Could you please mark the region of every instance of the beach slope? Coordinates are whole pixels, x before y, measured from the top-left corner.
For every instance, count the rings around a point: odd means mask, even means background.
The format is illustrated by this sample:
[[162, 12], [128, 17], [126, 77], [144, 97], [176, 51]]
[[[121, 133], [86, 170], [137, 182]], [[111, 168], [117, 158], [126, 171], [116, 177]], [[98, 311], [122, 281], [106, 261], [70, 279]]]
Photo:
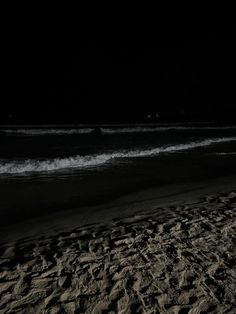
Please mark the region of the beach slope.
[[3, 243], [1, 247], [0, 270], [0, 313], [7, 313], [193, 313], [235, 313], [236, 299], [236, 191], [224, 193], [210, 194], [193, 202], [153, 209], [134, 214], [129, 217], [113, 218], [110, 222], [84, 225], [69, 231], [39, 237]]

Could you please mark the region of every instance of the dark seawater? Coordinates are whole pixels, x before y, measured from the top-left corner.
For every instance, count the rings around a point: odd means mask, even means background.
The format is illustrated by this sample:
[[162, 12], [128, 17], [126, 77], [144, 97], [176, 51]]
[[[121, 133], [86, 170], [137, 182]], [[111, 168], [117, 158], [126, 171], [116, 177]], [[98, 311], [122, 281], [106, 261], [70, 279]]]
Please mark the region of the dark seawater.
[[155, 128], [151, 129], [145, 128], [105, 129], [99, 134], [94, 133], [92, 129], [40, 129], [36, 130], [26, 129], [17, 130], [1, 129], [0, 134], [0, 207], [1, 217], [0, 224], [4, 225], [23, 220], [27, 218], [45, 215], [57, 211], [64, 211], [73, 208], [104, 203], [128, 193], [155, 186], [167, 186], [173, 183], [179, 183], [223, 177], [236, 174], [236, 128], [230, 127], [219, 128], [215, 127], [192, 128], [186, 127], [167, 127], [159, 129]]

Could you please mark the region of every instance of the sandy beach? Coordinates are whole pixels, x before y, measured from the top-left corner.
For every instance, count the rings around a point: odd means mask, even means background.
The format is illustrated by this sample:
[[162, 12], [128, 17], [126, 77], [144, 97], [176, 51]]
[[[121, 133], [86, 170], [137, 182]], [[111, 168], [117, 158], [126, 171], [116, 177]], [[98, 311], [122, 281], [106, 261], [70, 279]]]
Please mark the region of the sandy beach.
[[125, 216], [121, 215], [106, 221], [81, 225], [70, 230], [38, 235], [5, 241], [1, 243], [0, 276], [0, 313], [192, 313], [236, 313], [236, 190], [227, 191], [223, 193], [210, 193], [193, 198], [186, 198], [165, 206], [154, 202], [144, 210], [136, 203], [136, 212]]
[[43, 11], [39, 5], [30, 12], [22, 5], [4, 11], [5, 22], [2, 38], [3, 98], [0, 117], [0, 314], [236, 314], [236, 66], [235, 21], [230, 15], [230, 8], [224, 12], [222, 3], [218, 13], [195, 4], [194, 9], [187, 7], [171, 10], [169, 3], [166, 11], [161, 7], [152, 17], [152, 11], [138, 13], [125, 11], [116, 19], [116, 10], [105, 11], [107, 19], [99, 14], [80, 14], [71, 7], [58, 13], [58, 4], [50, 14], [47, 6]]

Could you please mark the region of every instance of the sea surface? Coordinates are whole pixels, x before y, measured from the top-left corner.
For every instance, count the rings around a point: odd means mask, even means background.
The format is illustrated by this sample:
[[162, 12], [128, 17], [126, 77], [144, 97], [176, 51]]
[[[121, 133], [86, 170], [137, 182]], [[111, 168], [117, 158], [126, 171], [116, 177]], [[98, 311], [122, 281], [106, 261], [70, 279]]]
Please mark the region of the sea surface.
[[169, 126], [160, 127], [121, 127], [117, 128], [105, 127], [95, 131], [93, 127], [75, 128], [21, 128], [17, 129], [7, 128], [0, 128], [0, 213], [2, 218], [0, 224], [11, 223], [61, 210], [65, 213], [67, 209], [76, 208], [83, 206], [105, 203], [124, 194], [155, 186], [167, 187], [172, 184], [217, 178], [236, 174], [236, 127], [232, 126], [219, 127], [210, 125], [198, 126]]

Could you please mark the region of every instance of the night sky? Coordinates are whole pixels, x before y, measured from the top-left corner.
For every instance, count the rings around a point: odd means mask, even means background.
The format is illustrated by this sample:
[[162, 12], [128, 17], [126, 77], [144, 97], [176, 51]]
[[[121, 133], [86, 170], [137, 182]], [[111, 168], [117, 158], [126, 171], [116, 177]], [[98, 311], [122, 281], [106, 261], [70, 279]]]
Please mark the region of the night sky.
[[104, 23], [101, 21], [81, 23], [73, 17], [73, 21], [58, 19], [61, 21], [41, 21], [32, 25], [22, 20], [14, 25], [4, 47], [4, 57], [1, 62], [4, 69], [2, 75], [4, 80], [3, 88], [7, 94], [0, 119], [0, 123], [52, 123], [153, 122], [180, 121], [203, 121], [236, 122], [234, 111], [236, 100], [235, 76], [236, 66], [235, 25], [230, 18], [208, 17], [191, 17], [180, 18], [171, 16], [166, 18], [126, 20], [112, 21]]

